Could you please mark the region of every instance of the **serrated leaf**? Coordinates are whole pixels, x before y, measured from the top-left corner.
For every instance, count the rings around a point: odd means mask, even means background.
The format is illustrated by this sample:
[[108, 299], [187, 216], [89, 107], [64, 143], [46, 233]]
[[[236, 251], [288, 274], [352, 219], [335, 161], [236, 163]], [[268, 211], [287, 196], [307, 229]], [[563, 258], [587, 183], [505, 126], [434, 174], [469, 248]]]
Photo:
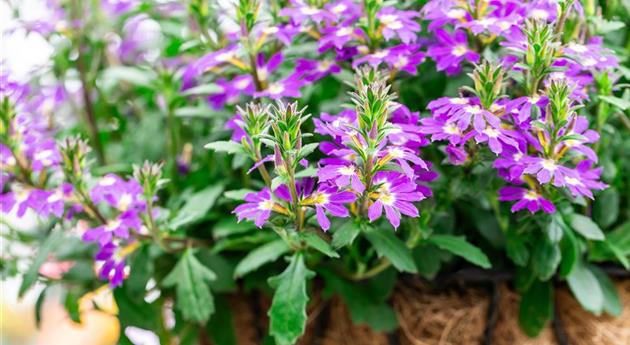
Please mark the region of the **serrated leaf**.
[[24, 275], [18, 292], [18, 297], [21, 298], [32, 286], [37, 280], [39, 273], [38, 273], [41, 266], [48, 258], [49, 254], [63, 243], [63, 231], [53, 230], [48, 236], [38, 249], [35, 258]]
[[477, 247], [467, 242], [464, 236], [440, 235], [433, 235], [426, 240], [429, 242], [444, 250], [446, 250], [454, 254], [459, 256], [468, 261], [483, 268], [489, 268], [492, 266], [486, 255]]
[[208, 211], [213, 207], [217, 199], [221, 194], [224, 188], [222, 184], [221, 184], [208, 187], [192, 195], [178, 212], [176, 216], [170, 222], [170, 226], [175, 229], [181, 228], [183, 226], [197, 222], [207, 215]]
[[570, 223], [572, 228], [577, 232], [586, 238], [592, 240], [596, 240], [600, 241], [605, 239], [605, 235], [599, 227], [593, 220], [588, 217], [584, 216], [580, 214], [572, 214], [570, 217]]
[[212, 142], [205, 145], [204, 146], [205, 149], [209, 149], [213, 150], [217, 152], [225, 152], [231, 154], [241, 153], [244, 152], [243, 149], [242, 144], [232, 141], [215, 141], [217, 142]]
[[248, 253], [239, 263], [236, 267], [234, 273], [234, 277], [241, 277], [251, 272], [268, 263], [273, 262], [286, 253], [290, 252], [290, 248], [281, 238], [272, 242], [270, 242], [255, 249]]
[[208, 283], [216, 279], [216, 275], [209, 269], [198, 261], [194, 255], [192, 249], [187, 249], [171, 272], [163, 280], [162, 285], [166, 287], [175, 287], [176, 291], [176, 304], [185, 319], [191, 321], [204, 324], [215, 311], [213, 297]]
[[271, 306], [268, 312], [270, 319], [270, 334], [275, 338], [277, 345], [287, 345], [294, 344], [299, 337], [304, 333], [307, 319], [306, 308], [309, 298], [307, 291], [307, 280], [314, 276], [314, 272], [310, 271], [305, 265], [302, 253], [297, 253], [292, 256], [288, 267], [279, 275], [269, 279], [269, 283], [275, 290]]
[[530, 337], [534, 337], [538, 335], [546, 325], [548, 321], [552, 318], [553, 312], [553, 288], [551, 282], [543, 282], [536, 280], [530, 286], [521, 296], [519, 312], [519, 323], [524, 332]]
[[380, 257], [384, 257], [391, 261], [392, 265], [400, 271], [412, 273], [418, 273], [410, 251], [401, 240], [396, 237], [395, 233], [389, 230], [377, 229], [370, 226], [365, 229], [364, 233], [366, 237], [372, 244], [376, 250]]
[[352, 220], [348, 221], [342, 226], [333, 233], [332, 246], [335, 248], [340, 248], [352, 244], [360, 232], [360, 225]]
[[578, 260], [572, 271], [567, 277], [567, 282], [571, 291], [577, 300], [584, 309], [597, 315], [601, 314], [604, 307], [604, 296], [598, 280], [595, 275], [583, 260]]
[[323, 239], [323, 238], [312, 232], [305, 232], [300, 235], [302, 239], [309, 247], [314, 249], [331, 258], [338, 258], [339, 254], [334, 250], [332, 246]]

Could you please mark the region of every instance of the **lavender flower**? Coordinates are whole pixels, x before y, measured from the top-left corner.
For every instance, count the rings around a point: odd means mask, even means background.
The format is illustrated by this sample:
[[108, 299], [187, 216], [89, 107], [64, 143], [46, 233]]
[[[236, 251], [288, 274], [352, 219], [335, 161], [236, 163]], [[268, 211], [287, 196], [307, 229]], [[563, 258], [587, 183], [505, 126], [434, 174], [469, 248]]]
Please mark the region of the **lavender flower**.
[[279, 206], [273, 201], [270, 189], [268, 188], [264, 188], [260, 192], [254, 193], [249, 193], [245, 196], [245, 200], [247, 203], [240, 205], [232, 212], [237, 215], [239, 222], [244, 219], [253, 220], [257, 227], [261, 228], [271, 215], [271, 211], [278, 210]]
[[417, 185], [406, 176], [396, 172], [379, 172], [375, 177], [374, 182], [377, 187], [375, 191], [369, 194], [372, 202], [369, 207], [368, 214], [369, 220], [373, 221], [380, 218], [384, 208], [386, 217], [392, 226], [397, 229], [400, 224], [401, 214], [411, 217], [419, 217], [419, 212], [412, 202], [423, 200], [425, 196], [417, 190]]
[[460, 30], [456, 31], [452, 34], [439, 28], [435, 33], [436, 43], [430, 46], [426, 54], [436, 61], [438, 71], [444, 71], [450, 75], [459, 73], [461, 70], [461, 65], [464, 60], [476, 64], [479, 60], [479, 54], [471, 50], [468, 46], [468, 40], [465, 32]]
[[377, 13], [377, 17], [382, 27], [382, 34], [385, 40], [390, 40], [397, 36], [402, 42], [406, 44], [414, 42], [417, 40], [417, 32], [419, 32], [421, 28], [415, 19], [421, 15], [417, 12], [413, 11], [400, 11], [393, 7], [384, 7]]
[[518, 200], [511, 208], [511, 212], [517, 212], [522, 209], [527, 208], [532, 214], [541, 210], [547, 213], [554, 213], [556, 209], [553, 203], [543, 197], [538, 193], [536, 191], [523, 188], [507, 186], [509, 187], [504, 187], [499, 190], [499, 200], [504, 201], [514, 201]]
[[327, 231], [330, 227], [330, 221], [326, 216], [325, 211], [336, 217], [348, 217], [349, 213], [344, 204], [355, 202], [356, 198], [353, 193], [345, 191], [339, 192], [336, 188], [332, 187], [320, 186], [320, 188], [309, 196], [303, 199], [300, 204], [306, 206], [314, 206], [316, 211], [316, 219], [324, 231]]

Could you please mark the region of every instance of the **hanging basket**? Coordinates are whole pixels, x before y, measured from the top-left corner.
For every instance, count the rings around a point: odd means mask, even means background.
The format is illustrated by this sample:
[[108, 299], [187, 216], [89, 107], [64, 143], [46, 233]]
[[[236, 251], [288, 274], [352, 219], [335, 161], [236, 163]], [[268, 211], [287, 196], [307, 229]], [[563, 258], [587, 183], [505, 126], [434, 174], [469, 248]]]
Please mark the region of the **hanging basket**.
[[[498, 286], [493, 317], [489, 317], [492, 295], [486, 288], [456, 286], [437, 289], [419, 279], [401, 281], [390, 299], [399, 320], [400, 328], [391, 334], [377, 333], [365, 325], [354, 325], [344, 302], [336, 296], [326, 301], [315, 291], [309, 305], [307, 327], [304, 336], [298, 341], [299, 345], [385, 345], [389, 344], [412, 345], [460, 345], [464, 344], [523, 345], [630, 345], [630, 279], [615, 282], [623, 307], [622, 314], [616, 317], [606, 315], [596, 316], [584, 310], [565, 287], [556, 288], [557, 326], [549, 325], [535, 338], [530, 338], [521, 331], [518, 322], [520, 295], [505, 284]], [[229, 298], [238, 345], [261, 345], [268, 331], [267, 309], [270, 305], [270, 297], [258, 294], [252, 295], [237, 294]]]

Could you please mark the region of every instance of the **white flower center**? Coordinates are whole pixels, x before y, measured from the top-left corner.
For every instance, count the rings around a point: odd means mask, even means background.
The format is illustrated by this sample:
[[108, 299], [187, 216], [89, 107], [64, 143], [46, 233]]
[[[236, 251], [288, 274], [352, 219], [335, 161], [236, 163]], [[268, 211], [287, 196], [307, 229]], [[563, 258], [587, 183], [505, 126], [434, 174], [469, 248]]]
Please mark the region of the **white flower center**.
[[492, 138], [496, 138], [499, 136], [500, 132], [493, 128], [488, 126], [487, 128], [483, 130], [483, 133], [487, 135], [488, 137]]
[[301, 8], [301, 13], [305, 15], [314, 15], [318, 13], [319, 13], [320, 10], [318, 8], [309, 6], [310, 7], [305, 7]]
[[271, 94], [276, 95], [281, 93], [285, 90], [284, 86], [278, 83], [274, 83], [269, 86], [268, 91]]
[[457, 98], [452, 98], [450, 99], [450, 103], [458, 105], [461, 105], [468, 104], [468, 99], [459, 97], [455, 97]]
[[453, 135], [457, 135], [461, 134], [461, 133], [458, 127], [453, 123], [449, 123], [443, 126], [443, 131], [447, 134]]
[[481, 109], [479, 106], [475, 105], [473, 106], [469, 106], [465, 107], [465, 111], [473, 115], [475, 115], [480, 114], [482, 110]]
[[103, 178], [99, 181], [99, 185], [104, 186], [111, 186], [115, 184], [116, 183], [116, 179], [115, 178], [111, 176], [108, 176]]
[[124, 193], [120, 198], [118, 201], [117, 206], [118, 209], [122, 211], [126, 211], [132, 202], [133, 200], [132, 196], [128, 193]]
[[456, 9], [452, 9], [447, 12], [446, 15], [449, 18], [455, 19], [459, 19], [464, 18], [467, 12], [463, 9], [458, 8]]
[[268, 210], [272, 210], [274, 206], [274, 202], [271, 200], [265, 200], [258, 203], [258, 209], [261, 210], [265, 211]]
[[530, 14], [532, 18], [539, 20], [545, 20], [549, 17], [549, 13], [547, 11], [540, 9], [533, 9]]
[[534, 191], [529, 191], [524, 195], [524, 199], [531, 201], [536, 200], [539, 198], [538, 194]]
[[351, 35], [353, 32], [353, 28], [349, 27], [344, 27], [340, 29], [335, 34], [339, 37]]
[[556, 162], [554, 160], [550, 159], [546, 159], [542, 161], [541, 164], [544, 169], [552, 172], [556, 170], [557, 168]]
[[582, 184], [578, 179], [571, 177], [566, 177], [565, 180], [567, 184], [574, 186], [581, 186]]
[[348, 7], [344, 4], [339, 4], [335, 6], [331, 9], [331, 11], [336, 14], [338, 14], [346, 10], [347, 8]]
[[347, 176], [351, 176], [355, 174], [355, 170], [353, 166], [343, 166], [336, 171], [342, 175]]
[[467, 46], [463, 45], [456, 45], [452, 50], [452, 54], [457, 57], [463, 56], [463, 55], [467, 53], [468, 49]]

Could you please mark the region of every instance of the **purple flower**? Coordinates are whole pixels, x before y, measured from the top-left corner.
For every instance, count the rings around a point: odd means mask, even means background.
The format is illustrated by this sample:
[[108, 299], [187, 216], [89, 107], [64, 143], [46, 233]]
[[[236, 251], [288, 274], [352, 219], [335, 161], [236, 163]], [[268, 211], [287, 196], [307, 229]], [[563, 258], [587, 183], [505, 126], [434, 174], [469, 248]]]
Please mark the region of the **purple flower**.
[[126, 211], [107, 223], [87, 230], [83, 233], [82, 240], [88, 242], [98, 242], [101, 246], [111, 242], [115, 239], [128, 239], [130, 235], [130, 230], [134, 229], [138, 232], [142, 225], [142, 221], [137, 213], [133, 211]]
[[458, 146], [450, 144], [446, 146], [445, 151], [447, 153], [449, 161], [453, 164], [456, 165], [461, 165], [465, 163], [468, 159], [468, 154], [465, 149], [461, 146]]
[[351, 21], [347, 21], [334, 26], [326, 27], [321, 29], [322, 36], [319, 42], [319, 51], [322, 52], [331, 48], [342, 49], [349, 42], [353, 40], [362, 38], [364, 34], [361, 29], [353, 27]]
[[416, 41], [417, 37], [416, 33], [420, 31], [421, 27], [415, 19], [421, 15], [417, 12], [413, 11], [402, 11], [392, 7], [384, 7], [377, 13], [377, 17], [382, 27], [382, 34], [385, 40], [390, 40], [397, 36], [403, 43], [407, 44]]
[[461, 30], [455, 31], [452, 35], [441, 29], [435, 31], [435, 37], [438, 41], [430, 46], [427, 52], [428, 56], [435, 60], [439, 71], [444, 71], [450, 75], [459, 73], [461, 70], [461, 65], [463, 61], [468, 61], [474, 63], [479, 62], [479, 54], [473, 51], [468, 48], [468, 40], [465, 32]]
[[606, 189], [607, 185], [599, 181], [602, 172], [602, 168], [592, 168], [593, 161], [584, 160], [577, 165], [575, 169], [571, 169], [563, 166], [559, 167], [558, 175], [562, 177], [554, 179], [554, 185], [558, 187], [565, 187], [570, 191], [573, 196], [584, 196], [593, 199], [592, 190], [601, 190]]
[[413, 151], [405, 147], [399, 147], [395, 146], [393, 147], [389, 147], [381, 151], [378, 155], [379, 159], [376, 166], [383, 166], [391, 161], [395, 161], [401, 168], [405, 174], [410, 178], [414, 177], [415, 172], [409, 163], [419, 167], [424, 170], [428, 170], [427, 164]]
[[358, 171], [356, 166], [352, 164], [348, 164], [344, 165], [327, 165], [318, 169], [318, 179], [323, 182], [330, 181], [340, 188], [344, 188], [350, 185], [354, 191], [360, 194], [366, 189], [358, 174]]
[[512, 206], [511, 211], [516, 212], [525, 208], [527, 208], [532, 214], [541, 210], [547, 213], [554, 213], [556, 209], [553, 203], [543, 197], [538, 193], [536, 191], [523, 188], [507, 186], [500, 189], [499, 192], [499, 201], [518, 201]]
[[121, 285], [128, 272], [128, 266], [126, 266], [124, 259], [120, 257], [117, 253], [120, 249], [118, 245], [112, 242], [109, 242], [99, 247], [99, 250], [96, 255], [95, 259], [102, 262], [99, 272], [99, 278], [103, 280], [109, 280], [111, 288], [114, 288]]
[[535, 175], [537, 179], [541, 184], [545, 184], [550, 182], [556, 175], [558, 171], [559, 165], [554, 159], [547, 158], [527, 156], [522, 158], [525, 165], [526, 166], [523, 172], [527, 174]]
[[290, 77], [274, 82], [270, 83], [266, 89], [259, 92], [254, 93], [254, 97], [258, 98], [263, 97], [268, 97], [272, 99], [279, 99], [283, 97], [299, 98], [301, 96], [300, 89], [304, 84], [304, 81], [300, 80], [300, 78], [296, 76], [288, 76]]
[[235, 44], [222, 49], [208, 53], [187, 66], [182, 77], [182, 90], [188, 89], [194, 85], [194, 79], [203, 74], [208, 70], [212, 68], [235, 59], [238, 48]]
[[260, 228], [270, 217], [272, 211], [277, 209], [276, 203], [273, 200], [269, 188], [263, 188], [260, 192], [254, 193], [248, 193], [245, 197], [246, 203], [238, 206], [232, 213], [236, 214], [239, 222], [244, 219], [253, 220], [256, 226]]
[[330, 221], [326, 216], [326, 211], [332, 215], [338, 217], [348, 217], [349, 213], [344, 204], [355, 202], [356, 198], [353, 193], [345, 191], [339, 192], [336, 188], [332, 187], [320, 186], [317, 191], [316, 191], [301, 201], [301, 205], [308, 206], [314, 206], [316, 213], [316, 219], [324, 231], [327, 231], [330, 227]]
[[419, 201], [425, 198], [423, 194], [417, 190], [417, 185], [406, 176], [397, 172], [388, 171], [390, 172], [379, 172], [374, 179], [374, 183], [377, 187], [375, 191], [370, 193], [370, 197], [372, 202], [368, 210], [369, 221], [373, 221], [381, 217], [384, 207], [386, 217], [393, 227], [397, 229], [400, 224], [401, 213], [410, 217], [418, 217], [419, 213], [413, 202]]
[[334, 16], [329, 12], [323, 9], [314, 6], [300, 0], [292, 0], [291, 3], [291, 7], [284, 8], [280, 11], [280, 15], [288, 17], [295, 23], [305, 23], [310, 20], [316, 23], [320, 23], [324, 20], [335, 20]]
[[341, 68], [336, 64], [332, 61], [324, 59], [322, 60], [310, 60], [302, 58], [298, 58], [296, 61], [295, 71], [294, 76], [300, 77], [309, 82], [312, 82], [323, 78], [331, 74], [336, 74], [340, 72]]
[[126, 181], [115, 174], [108, 174], [99, 180], [96, 186], [93, 187], [90, 191], [90, 196], [95, 205], [101, 202], [105, 202], [122, 212], [132, 209], [143, 209], [145, 204], [141, 197], [143, 193], [143, 189], [137, 181], [133, 180]]

